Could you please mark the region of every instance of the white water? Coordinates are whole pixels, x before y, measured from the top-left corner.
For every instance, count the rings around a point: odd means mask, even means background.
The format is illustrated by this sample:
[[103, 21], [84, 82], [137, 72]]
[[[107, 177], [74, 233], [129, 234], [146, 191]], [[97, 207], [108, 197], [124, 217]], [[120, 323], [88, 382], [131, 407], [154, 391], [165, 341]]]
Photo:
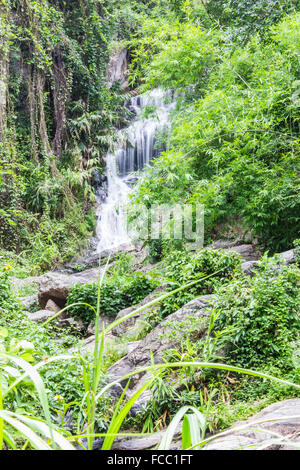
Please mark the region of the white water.
[[[136, 116], [128, 128], [119, 132], [119, 143], [114, 153], [109, 153], [106, 158], [107, 170], [107, 198], [100, 208], [97, 226], [97, 235], [99, 239], [98, 252], [119, 247], [130, 242], [126, 229], [125, 218], [121, 208], [125, 205], [131, 188], [129, 183], [132, 173], [145, 167], [164, 150], [162, 145], [156, 145], [158, 132], [166, 129], [169, 123], [171, 111], [175, 109], [176, 103], [170, 92], [166, 93], [159, 89], [133, 97], [128, 104], [129, 108]], [[151, 107], [151, 115], [143, 120], [142, 112], [147, 107]]]

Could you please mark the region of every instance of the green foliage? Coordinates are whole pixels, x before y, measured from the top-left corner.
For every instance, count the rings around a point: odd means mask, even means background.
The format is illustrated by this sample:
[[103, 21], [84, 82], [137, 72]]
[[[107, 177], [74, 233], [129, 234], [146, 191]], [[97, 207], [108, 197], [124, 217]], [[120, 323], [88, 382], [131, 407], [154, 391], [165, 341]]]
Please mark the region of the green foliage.
[[[101, 315], [113, 317], [121, 310], [138, 303], [146, 297], [157, 286], [157, 282], [150, 277], [141, 273], [137, 273], [131, 277], [107, 278], [103, 283], [101, 288], [100, 309]], [[67, 307], [75, 303], [83, 302], [96, 308], [97, 304], [97, 292], [98, 288], [96, 283], [88, 284], [78, 285], [73, 288], [67, 299]], [[81, 318], [86, 326], [95, 319], [95, 315], [92, 309], [87, 306], [78, 305], [70, 308], [71, 315]]]
[[299, 266], [300, 264], [300, 239], [298, 239], [294, 241], [294, 250], [296, 258], [296, 261]]
[[214, 20], [228, 27], [228, 34], [236, 40], [245, 42], [250, 37], [254, 34], [259, 33], [263, 36], [268, 34], [268, 28], [278, 22], [286, 13], [290, 13], [299, 8], [299, 0], [270, 0], [266, 1], [262, 0], [229, 0], [225, 1], [215, 0], [209, 0], [206, 6], [208, 12]]
[[[246, 231], [250, 230], [267, 247], [273, 251], [290, 248], [292, 242], [299, 234], [299, 120], [298, 86], [299, 66], [299, 55], [297, 51], [299, 40], [299, 13], [285, 17], [275, 28], [271, 28], [269, 42], [262, 42], [254, 35], [243, 48], [237, 43], [228, 48], [226, 44], [218, 51], [215, 65], [209, 69], [200, 90], [195, 89], [180, 100], [169, 143], [169, 150], [159, 157], [148, 174], [141, 182], [135, 193], [134, 200], [139, 203], [143, 201], [148, 205], [175, 202], [204, 204], [205, 208], [205, 235], [207, 242], [221, 227], [228, 226], [237, 221]], [[157, 53], [150, 64], [146, 63], [147, 75], [164, 76], [163, 86], [182, 87], [182, 72], [177, 81], [164, 71], [171, 67], [176, 75], [177, 67], [173, 62], [171, 54], [158, 64], [161, 52]], [[187, 26], [177, 41], [177, 50], [186, 42]], [[164, 47], [174, 39], [164, 37]], [[197, 65], [200, 78], [202, 65]], [[174, 36], [179, 28], [173, 25]], [[150, 78], [146, 85], [152, 86]]]
[[226, 356], [236, 363], [250, 367], [268, 367], [272, 366], [283, 372], [287, 372], [298, 367], [293, 361], [294, 349], [297, 345], [299, 334], [299, 317], [300, 299], [299, 294], [300, 272], [297, 267], [288, 267], [280, 264], [279, 258], [275, 257], [269, 260], [266, 258], [260, 262], [259, 271], [253, 279], [235, 280], [227, 287], [226, 292], [223, 290], [216, 308], [220, 313], [218, 320], [219, 327], [234, 325], [236, 331], [230, 341], [230, 347]]
[[[163, 2], [157, 7], [148, 2], [109, 1], [87, 0], [75, 0], [70, 4], [59, 0], [21, 1], [10, 0], [4, 3], [1, 9], [1, 50], [6, 53], [0, 59], [3, 72], [3, 84], [1, 97], [0, 148], [0, 248], [20, 254], [34, 247], [32, 272], [36, 273], [54, 266], [70, 258], [78, 248], [81, 240], [87, 238], [94, 231], [95, 219], [89, 214], [95, 203], [95, 173], [103, 172], [104, 162], [103, 157], [114, 140], [116, 126], [125, 123], [128, 116], [124, 102], [129, 96], [121, 90], [118, 83], [108, 88], [106, 72], [110, 55], [122, 46], [121, 39], [128, 39], [137, 22], [164, 9], [168, 2]], [[9, 63], [9, 73], [6, 77], [6, 59]]]
[[164, 261], [166, 279], [171, 282], [170, 290], [173, 290], [174, 286], [184, 285], [196, 280], [204, 276], [212, 276], [199, 284], [188, 289], [167, 299], [161, 303], [161, 310], [162, 318], [174, 312], [196, 297], [202, 295], [212, 294], [220, 285], [229, 283], [232, 278], [241, 272], [241, 266], [240, 257], [236, 253], [223, 250], [217, 250], [206, 248], [194, 254], [190, 252], [174, 252], [167, 256]]

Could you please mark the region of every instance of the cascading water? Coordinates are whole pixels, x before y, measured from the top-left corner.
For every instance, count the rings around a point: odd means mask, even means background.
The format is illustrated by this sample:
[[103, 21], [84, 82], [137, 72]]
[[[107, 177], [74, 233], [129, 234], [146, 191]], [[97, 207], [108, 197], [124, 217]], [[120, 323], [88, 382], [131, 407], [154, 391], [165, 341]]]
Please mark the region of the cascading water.
[[[170, 121], [170, 115], [177, 105], [173, 93], [157, 89], [150, 92], [132, 98], [128, 104], [129, 109], [135, 114], [135, 118], [127, 129], [119, 131], [118, 147], [114, 153], [109, 153], [106, 158], [107, 168], [107, 197], [104, 204], [100, 206], [97, 228], [97, 235], [99, 239], [98, 252], [110, 249], [115, 249], [122, 245], [130, 242], [126, 229], [125, 218], [121, 207], [126, 203], [128, 195], [131, 190], [130, 181], [133, 172], [141, 170], [164, 150], [164, 146], [157, 141], [158, 132], [166, 129]], [[143, 118], [143, 111], [148, 111], [151, 117]]]

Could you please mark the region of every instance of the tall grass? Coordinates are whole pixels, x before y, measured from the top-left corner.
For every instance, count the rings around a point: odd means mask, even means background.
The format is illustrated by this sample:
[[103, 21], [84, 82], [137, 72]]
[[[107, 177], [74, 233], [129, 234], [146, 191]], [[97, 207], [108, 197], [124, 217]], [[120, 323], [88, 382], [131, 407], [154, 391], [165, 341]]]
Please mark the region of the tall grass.
[[[120, 433], [123, 422], [133, 406], [144, 390], [148, 388], [154, 379], [149, 380], [126, 402], [126, 387], [115, 407], [107, 433], [95, 433], [96, 415], [96, 408], [100, 398], [115, 385], [125, 380], [129, 381], [132, 377], [141, 373], [172, 368], [206, 368], [230, 371], [257, 377], [300, 389], [300, 385], [257, 371], [227, 365], [219, 363], [197, 362], [184, 362], [156, 364], [133, 371], [99, 389], [104, 359], [105, 336], [114, 328], [144, 310], [177, 293], [216, 275], [216, 273], [201, 278], [171, 292], [163, 295], [110, 324], [106, 329], [100, 329], [101, 302], [101, 288], [108, 264], [108, 260], [102, 275], [99, 262], [99, 270], [97, 304], [96, 309], [85, 303], [76, 303], [65, 308], [44, 323], [46, 327], [51, 321], [68, 309], [76, 305], [88, 306], [95, 312], [95, 332], [93, 364], [80, 354], [64, 355], [52, 357], [33, 366], [22, 359], [5, 353], [0, 353], [0, 358], [5, 358], [23, 372], [3, 394], [0, 380], [0, 449], [4, 449], [4, 442], [7, 448], [18, 449], [9, 431], [9, 427], [14, 427], [25, 440], [25, 447], [29, 442], [33, 449], [46, 450], [53, 449], [72, 450], [76, 449], [70, 442], [76, 442], [84, 448], [81, 440], [86, 439], [88, 449], [92, 450], [95, 437], [103, 437], [102, 451], [111, 449], [117, 436], [131, 437], [130, 433]], [[86, 424], [84, 430], [77, 429], [77, 434], [73, 435], [55, 427], [51, 420], [47, 395], [43, 381], [38, 371], [49, 363], [58, 362], [62, 360], [78, 360], [82, 363], [84, 392], [80, 408], [85, 411], [85, 420]], [[206, 417], [193, 407], [182, 407], [174, 417], [160, 445], [160, 449], [169, 449], [176, 430], [183, 418], [182, 440], [184, 449], [199, 449], [205, 444]], [[28, 375], [32, 380], [41, 406], [44, 414], [44, 420], [19, 415], [3, 409], [3, 400], [10, 392], [21, 384]], [[138, 436], [148, 434], [133, 434]], [[0, 362], [0, 374], [2, 365]]]

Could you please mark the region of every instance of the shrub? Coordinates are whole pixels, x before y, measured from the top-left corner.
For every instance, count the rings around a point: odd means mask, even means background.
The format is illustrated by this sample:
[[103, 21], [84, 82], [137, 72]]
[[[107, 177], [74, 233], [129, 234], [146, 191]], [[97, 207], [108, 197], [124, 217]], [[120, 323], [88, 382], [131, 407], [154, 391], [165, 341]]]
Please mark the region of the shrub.
[[240, 257], [236, 252], [222, 250], [218, 250], [206, 248], [194, 254], [187, 252], [175, 252], [169, 255], [164, 261], [166, 277], [172, 281], [170, 288], [171, 291], [177, 286], [183, 285], [187, 284], [204, 276], [212, 276], [197, 285], [195, 285], [184, 291], [174, 295], [161, 302], [161, 308], [162, 316], [164, 317], [172, 313], [194, 298], [201, 295], [212, 294], [217, 288], [223, 284], [227, 284], [236, 274], [241, 272], [241, 264]]
[[231, 338], [228, 348], [228, 358], [238, 364], [243, 365], [249, 368], [254, 367], [267, 368], [271, 366], [286, 372], [296, 368], [293, 359], [295, 354], [294, 345], [299, 335], [300, 320], [299, 316], [300, 306], [300, 270], [294, 266], [287, 266], [280, 264], [278, 256], [270, 259], [265, 258], [260, 262], [258, 274], [252, 279], [247, 278], [234, 281], [222, 291], [216, 309], [221, 312], [217, 322], [219, 329], [232, 325], [236, 327], [236, 332]]
[[[150, 277], [137, 272], [134, 276], [130, 277], [109, 278], [103, 282], [101, 289], [100, 306], [100, 311], [102, 315], [113, 317], [121, 310], [138, 303], [142, 300], [157, 286], [157, 282]], [[97, 303], [97, 283], [78, 285], [74, 287], [67, 300], [67, 306], [80, 302], [87, 303], [96, 309]], [[93, 320], [95, 315], [92, 309], [87, 306], [78, 305], [70, 308], [71, 315], [80, 317], [86, 326]]]

